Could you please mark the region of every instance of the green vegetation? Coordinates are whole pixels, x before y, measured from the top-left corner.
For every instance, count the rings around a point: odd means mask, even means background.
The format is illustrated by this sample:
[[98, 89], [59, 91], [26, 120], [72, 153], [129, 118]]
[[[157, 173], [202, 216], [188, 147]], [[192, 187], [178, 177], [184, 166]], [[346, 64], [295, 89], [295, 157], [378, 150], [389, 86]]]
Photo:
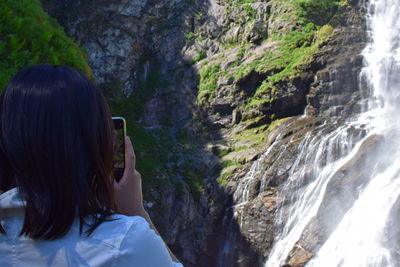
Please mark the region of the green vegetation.
[[224, 168], [231, 166], [239, 166], [239, 167], [243, 166], [243, 164], [237, 161], [231, 160], [225, 160], [227, 161], [222, 161], [221, 166]]
[[218, 157], [221, 158], [230, 153], [231, 151], [232, 153], [232, 148], [228, 147], [230, 148], [218, 150], [217, 153]]
[[[267, 50], [263, 58], [255, 60], [249, 64], [241, 64], [241, 60], [246, 50], [244, 46], [237, 53], [238, 61], [231, 65], [231, 69], [223, 70], [219, 69], [203, 69], [200, 74], [205, 73], [208, 75], [201, 75], [198, 99], [200, 102], [210, 100], [218, 89], [216, 77], [226, 75], [233, 76], [237, 82], [246, 77], [253, 72], [268, 74], [267, 77], [255, 91], [254, 95], [248, 99], [245, 109], [251, 109], [258, 105], [269, 103], [275, 100], [279, 91], [285, 88], [285, 84], [290, 81], [300, 77], [300, 75], [312, 61], [315, 54], [328, 39], [333, 31], [333, 27], [329, 23], [337, 11], [337, 10], [346, 5], [347, 1], [329, 0], [276, 0], [292, 11], [285, 15], [292, 22], [296, 25], [294, 30], [273, 34], [269, 36], [266, 42], [274, 41], [279, 42], [277, 51], [271, 51]], [[252, 7], [246, 4], [254, 2], [245, 0], [237, 2], [237, 6]], [[211, 98], [204, 97], [206, 91], [208, 93], [212, 91]], [[219, 76], [209, 75], [211, 70]]]
[[246, 51], [246, 47], [241, 47], [237, 54], [237, 57], [239, 60], [242, 59], [242, 58], [244, 55]]
[[201, 51], [198, 55], [193, 58], [192, 64], [194, 64], [207, 57], [207, 55], [205, 51]]
[[296, 78], [303, 70], [301, 67], [311, 62], [313, 56], [319, 49], [321, 44], [323, 44], [329, 37], [333, 30], [332, 26], [328, 24], [321, 27], [307, 19], [306, 14], [298, 11], [300, 9], [295, 9], [299, 17], [299, 22], [301, 23], [297, 30], [288, 32], [284, 34], [272, 36], [271, 39], [280, 41], [278, 54], [267, 52], [262, 59], [254, 61], [248, 65], [242, 65], [235, 73], [236, 81], [247, 75], [254, 70], [258, 72], [275, 72], [274, 74], [269, 76], [267, 80], [262, 84], [259, 91], [263, 91], [263, 89], [271, 89], [278, 83], [286, 80]]
[[85, 54], [65, 33], [61, 26], [44, 12], [38, 0], [1, 0], [0, 6], [0, 90], [16, 72], [25, 66], [41, 63], [47, 63], [67, 65], [79, 69], [87, 75], [92, 76], [91, 71], [86, 60]]
[[250, 19], [249, 20], [251, 21], [255, 19], [256, 15], [256, 10], [250, 5], [244, 5], [244, 12], [245, 10], [247, 17], [248, 15]]
[[216, 180], [219, 185], [224, 186], [228, 184], [228, 177], [232, 176], [234, 173], [234, 171], [230, 170], [225, 172]]
[[[260, 126], [256, 126], [236, 133], [232, 136], [232, 139], [239, 143], [246, 143], [250, 145], [246, 147], [241, 146], [232, 148], [231, 151], [238, 151], [250, 148], [251, 147], [257, 147], [265, 143], [269, 133], [275, 129], [283, 122], [291, 118], [289, 117], [287, 118], [277, 119], [272, 121], [268, 126], [268, 124], [264, 124]], [[246, 121], [242, 123], [246, 124], [257, 123], [257, 119]]]
[[270, 124], [267, 130], [269, 132], [270, 132], [277, 128], [280, 124], [289, 119], [291, 118], [289, 117], [287, 118], [286, 118], [275, 120]]
[[337, 10], [338, 6], [343, 6], [346, 1], [332, 0], [285, 0], [288, 2], [295, 4], [296, 9], [295, 9], [297, 17], [305, 23], [311, 22], [318, 25], [322, 25], [328, 23]]
[[193, 32], [190, 32], [185, 35], [185, 39], [188, 41], [190, 41], [194, 39], [195, 35]]
[[265, 140], [267, 136], [266, 132], [268, 129], [268, 125], [263, 125], [257, 127], [244, 130], [235, 134], [233, 138], [239, 141], [243, 141], [252, 142], [253, 146], [256, 146], [265, 143]]
[[239, 7], [241, 6], [241, 5], [254, 3], [254, 0], [239, 0], [236, 5]]
[[219, 63], [214, 65], [210, 65], [204, 68], [200, 73], [200, 81], [199, 85], [198, 102], [202, 102], [206, 100], [210, 100], [214, 97], [217, 90], [218, 89], [217, 82], [220, 75], [220, 67], [221, 65]]
[[[222, 158], [229, 154], [245, 150], [244, 153], [247, 151], [254, 151], [254, 148], [260, 148], [267, 143], [266, 141], [270, 132], [277, 128], [280, 124], [289, 119], [290, 118], [286, 118], [275, 120], [268, 125], [262, 125], [257, 127], [253, 127], [236, 133], [232, 136], [233, 144], [243, 144], [239, 146], [234, 145], [226, 149], [222, 150], [219, 156], [222, 160], [221, 165], [222, 168], [226, 168], [234, 166], [237, 167], [242, 167], [243, 163], [240, 155], [233, 157], [228, 156], [227, 158]], [[230, 176], [234, 175], [235, 169], [229, 168], [222, 171], [219, 177], [216, 181], [219, 185], [223, 186], [227, 185]], [[257, 119], [253, 119], [252, 121], [247, 121], [243, 123], [247, 124], [255, 123]]]

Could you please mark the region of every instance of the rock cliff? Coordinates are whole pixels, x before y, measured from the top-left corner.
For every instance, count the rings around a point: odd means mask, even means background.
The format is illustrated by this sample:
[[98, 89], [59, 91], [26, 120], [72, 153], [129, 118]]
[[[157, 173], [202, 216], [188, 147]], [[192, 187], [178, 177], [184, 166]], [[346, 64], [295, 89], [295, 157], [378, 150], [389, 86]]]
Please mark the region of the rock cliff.
[[[114, 114], [127, 117], [129, 126], [128, 131], [133, 137], [138, 156], [138, 166], [144, 177], [146, 205], [166, 240], [186, 266], [261, 266], [268, 254], [274, 238], [275, 214], [276, 208], [281, 202], [276, 193], [287, 178], [293, 165], [293, 156], [299, 153], [304, 136], [327, 133], [342, 123], [340, 119], [362, 108], [357, 102], [364, 93], [359, 75], [362, 65], [361, 52], [365, 45], [364, 4], [361, 0], [336, 1], [232, 0], [170, 0], [166, 1], [138, 0], [109, 1], [101, 0], [42, 0], [48, 12], [60, 22], [81, 47], [85, 48], [95, 77], [109, 100]], [[287, 263], [297, 267], [296, 257], [302, 261], [309, 251], [296, 250]], [[262, 154], [269, 149], [268, 157]], [[257, 161], [257, 168], [251, 166]]]

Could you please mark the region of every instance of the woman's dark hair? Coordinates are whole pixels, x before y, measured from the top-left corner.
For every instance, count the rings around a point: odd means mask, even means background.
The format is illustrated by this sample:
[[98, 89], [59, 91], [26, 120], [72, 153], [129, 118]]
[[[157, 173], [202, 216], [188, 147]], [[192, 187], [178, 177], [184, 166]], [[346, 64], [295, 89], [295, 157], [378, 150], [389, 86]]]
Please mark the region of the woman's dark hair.
[[[24, 223], [20, 234], [35, 239], [51, 240], [62, 237], [69, 231], [75, 219], [79, 219], [81, 235], [84, 224], [88, 224], [87, 235], [112, 214], [114, 209], [113, 182], [112, 176], [113, 166], [113, 129], [110, 111], [104, 97], [92, 82], [80, 72], [69, 67], [49, 65], [37, 65], [23, 69], [15, 75], [6, 87], [0, 98], [0, 184], [2, 191], [16, 186], [26, 203]], [[0, 227], [0, 232], [5, 233], [4, 229]]]

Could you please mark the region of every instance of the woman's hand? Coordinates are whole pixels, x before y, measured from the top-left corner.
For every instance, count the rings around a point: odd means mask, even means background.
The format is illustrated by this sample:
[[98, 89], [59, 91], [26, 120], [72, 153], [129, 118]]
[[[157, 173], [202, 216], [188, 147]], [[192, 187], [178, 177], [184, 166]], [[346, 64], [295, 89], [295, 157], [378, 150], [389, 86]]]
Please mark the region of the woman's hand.
[[[148, 214], [145, 210], [143, 204], [143, 200], [141, 182], [141, 175], [135, 168], [136, 159], [132, 144], [129, 137], [125, 137], [126, 164], [123, 176], [119, 182], [114, 181], [114, 186], [115, 196], [118, 214], [119, 213], [129, 216], [140, 216], [144, 218], [149, 224], [150, 228], [154, 230], [156, 234], [160, 235], [159, 234], [151, 220]], [[167, 248], [173, 261], [180, 262], [169, 249], [167, 246]]]
[[114, 181], [114, 187], [115, 197], [117, 208], [117, 212], [128, 216], [139, 216], [146, 217], [148, 216], [143, 206], [143, 201], [141, 181], [141, 175], [135, 168], [136, 159], [132, 144], [129, 137], [127, 135], [125, 138], [125, 155], [126, 159], [125, 162], [126, 164], [123, 176], [119, 182]]

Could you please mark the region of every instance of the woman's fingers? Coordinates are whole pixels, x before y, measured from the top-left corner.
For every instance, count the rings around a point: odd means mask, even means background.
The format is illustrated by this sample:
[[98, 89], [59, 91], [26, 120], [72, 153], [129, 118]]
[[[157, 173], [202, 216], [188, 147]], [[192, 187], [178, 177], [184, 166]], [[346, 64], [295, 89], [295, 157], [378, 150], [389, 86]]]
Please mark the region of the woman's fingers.
[[125, 138], [125, 168], [124, 172], [123, 177], [129, 176], [129, 174], [133, 173], [135, 169], [135, 155], [131, 141], [129, 137], [127, 135]]
[[125, 154], [126, 164], [123, 176], [119, 183], [114, 183], [116, 205], [119, 213], [124, 214], [128, 216], [142, 216], [145, 211], [143, 206], [143, 202], [141, 182], [141, 176], [139, 172], [135, 169], [135, 155], [132, 144], [129, 137], [125, 137]]

